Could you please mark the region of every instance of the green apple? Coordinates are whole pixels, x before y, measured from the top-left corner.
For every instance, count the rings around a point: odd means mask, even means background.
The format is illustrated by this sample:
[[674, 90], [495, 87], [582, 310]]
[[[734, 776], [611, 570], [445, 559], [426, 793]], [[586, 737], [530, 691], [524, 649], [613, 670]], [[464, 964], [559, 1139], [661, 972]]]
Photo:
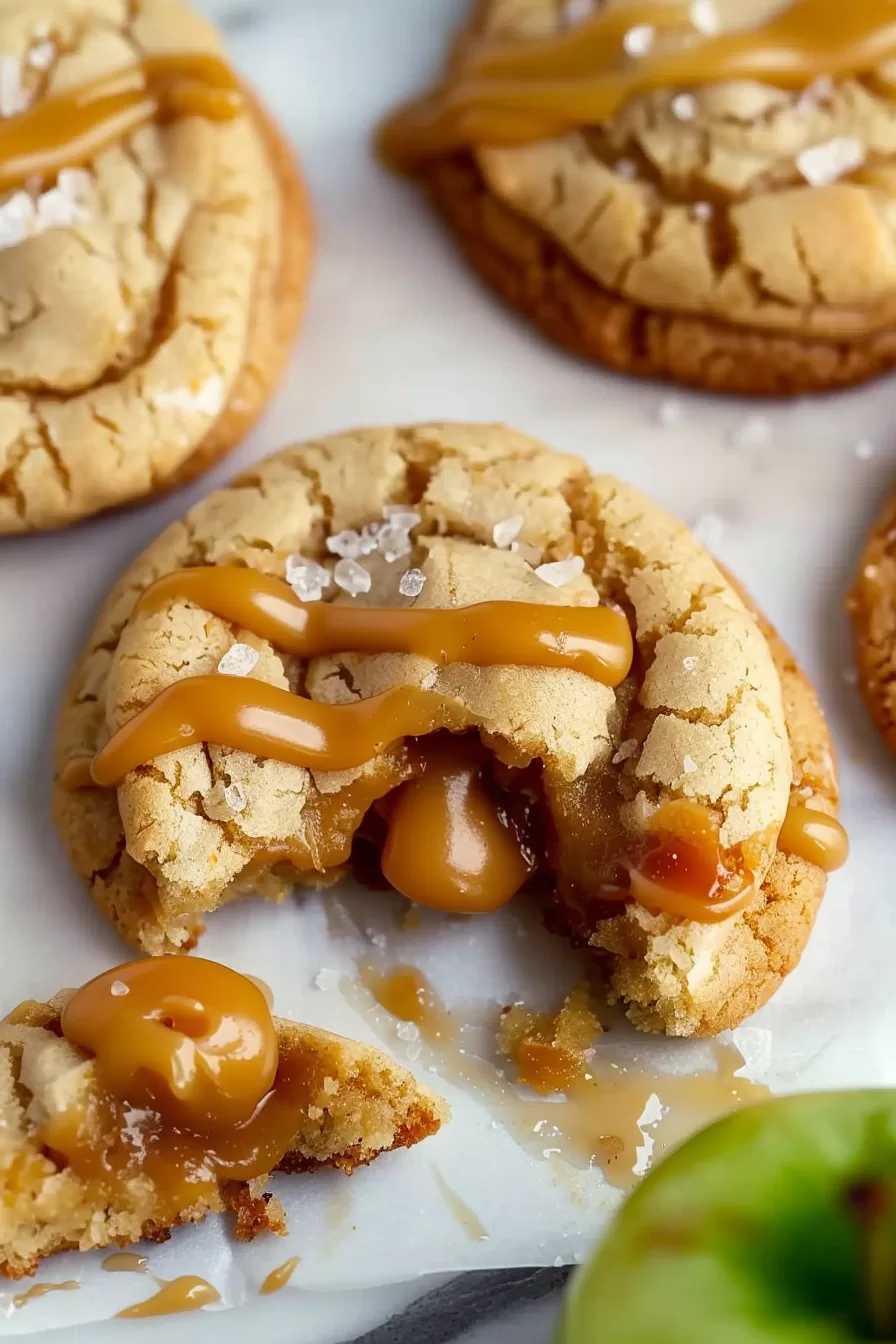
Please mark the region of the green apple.
[[626, 1202], [601, 1246], [574, 1279], [556, 1344], [844, 1344], [848, 1341], [896, 1340], [896, 1090], [790, 1096], [736, 1112], [696, 1135], [659, 1164]]

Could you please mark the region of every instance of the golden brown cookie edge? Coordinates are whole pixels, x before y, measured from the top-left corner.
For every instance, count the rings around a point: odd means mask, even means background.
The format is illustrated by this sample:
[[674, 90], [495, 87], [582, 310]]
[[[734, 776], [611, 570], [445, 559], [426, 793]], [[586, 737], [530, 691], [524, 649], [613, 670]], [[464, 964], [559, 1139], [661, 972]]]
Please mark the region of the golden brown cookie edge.
[[874, 522], [861, 551], [856, 579], [847, 600], [847, 608], [851, 622], [859, 689], [865, 706], [889, 749], [896, 754], [896, 494], [886, 502]]
[[491, 288], [549, 339], [582, 358], [637, 377], [662, 379], [710, 391], [759, 396], [794, 396], [843, 388], [867, 381], [896, 367], [896, 329], [886, 329], [854, 343], [800, 338], [738, 328], [720, 321], [652, 310], [609, 291], [592, 278], [544, 231], [491, 193], [470, 153], [435, 162], [424, 175], [432, 202], [455, 235], [470, 265]]

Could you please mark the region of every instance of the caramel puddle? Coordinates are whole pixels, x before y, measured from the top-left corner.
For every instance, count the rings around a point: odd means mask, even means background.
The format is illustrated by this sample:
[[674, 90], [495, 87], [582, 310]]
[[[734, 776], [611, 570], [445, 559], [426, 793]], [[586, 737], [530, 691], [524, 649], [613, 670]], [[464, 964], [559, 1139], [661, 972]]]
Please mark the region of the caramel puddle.
[[279, 1291], [287, 1285], [300, 1262], [300, 1256], [294, 1256], [287, 1259], [281, 1264], [270, 1271], [261, 1284], [258, 1291], [263, 1295], [269, 1295]]
[[618, 1056], [610, 1043], [600, 1040], [587, 1064], [564, 1082], [564, 1093], [535, 1099], [521, 1094], [500, 1069], [463, 1043], [485, 1022], [447, 1010], [423, 974], [411, 965], [387, 971], [368, 962], [360, 962], [358, 983], [343, 978], [342, 988], [349, 1000], [368, 1011], [372, 1003], [417, 1028], [438, 1074], [475, 1096], [518, 1143], [531, 1153], [546, 1160], [559, 1159], [579, 1169], [601, 1168], [612, 1185], [622, 1190], [631, 1189], [653, 1154], [658, 1155], [719, 1116], [770, 1095], [767, 1086], [734, 1076], [745, 1061], [734, 1045], [711, 1042], [716, 1069], [681, 1075], [663, 1073], [620, 1050]]
[[146, 1257], [130, 1252], [117, 1252], [109, 1255], [102, 1261], [102, 1269], [107, 1272], [130, 1273], [148, 1273], [148, 1261]]
[[115, 1313], [117, 1318], [131, 1319], [196, 1311], [207, 1305], [220, 1301], [220, 1294], [208, 1281], [198, 1276], [186, 1275], [167, 1281], [158, 1281], [161, 1285], [159, 1291], [151, 1297]]

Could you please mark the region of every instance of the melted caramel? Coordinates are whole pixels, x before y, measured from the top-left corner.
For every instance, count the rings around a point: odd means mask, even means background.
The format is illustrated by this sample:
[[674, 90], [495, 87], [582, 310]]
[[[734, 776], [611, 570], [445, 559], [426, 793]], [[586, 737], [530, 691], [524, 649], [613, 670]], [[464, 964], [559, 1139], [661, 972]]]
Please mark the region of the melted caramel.
[[[769, 1088], [734, 1075], [745, 1063], [736, 1046], [710, 1043], [715, 1069], [686, 1075], [661, 1073], [639, 1059], [615, 1050], [611, 1041], [602, 1038], [589, 1060], [579, 1053], [575, 1068], [569, 1072], [569, 1051], [561, 1046], [563, 1058], [554, 1065], [542, 1060], [541, 1082], [548, 1088], [552, 1071], [563, 1077], [563, 1094], [534, 1100], [524, 1097], [487, 1058], [474, 1052], [470, 1038], [485, 1025], [469, 1013], [462, 1017], [444, 1008], [425, 976], [408, 966], [389, 973], [365, 963], [358, 967], [361, 987], [345, 981], [342, 989], [362, 1007], [367, 993], [392, 1015], [417, 1024], [429, 1052], [422, 1062], [431, 1063], [437, 1074], [473, 1094], [520, 1145], [538, 1158], [576, 1168], [601, 1167], [611, 1184], [627, 1191], [635, 1184], [644, 1165], [645, 1129], [652, 1140], [656, 1157], [720, 1115], [769, 1096]], [[642, 1121], [651, 1099], [657, 1097], [664, 1109], [658, 1120]]]
[[[384, 124], [379, 141], [381, 153], [394, 167], [412, 169], [431, 159], [473, 146], [529, 143], [607, 121], [631, 98], [657, 89], [672, 90], [751, 78], [787, 89], [801, 89], [821, 75], [839, 78], [870, 73], [896, 55], [896, 15], [889, 0], [796, 0], [758, 25], [708, 36], [694, 28], [691, 3], [639, 3], [598, 10], [579, 24], [547, 36], [515, 40], [485, 39], [469, 42], [446, 81], [431, 94], [399, 110]], [[654, 42], [644, 56], [626, 53], [625, 34], [640, 25], [654, 29]]]
[[21, 186], [31, 178], [53, 177], [62, 168], [87, 164], [103, 150], [148, 122], [193, 114], [218, 121], [232, 119], [242, 111], [243, 102], [238, 81], [226, 61], [207, 52], [172, 52], [145, 56], [139, 65], [122, 68], [77, 89], [44, 97], [18, 115], [0, 121], [0, 192]]
[[59, 1282], [41, 1283], [35, 1284], [25, 1291], [12, 1297], [13, 1308], [19, 1309], [31, 1301], [52, 1292], [79, 1290], [80, 1282], [73, 1280]]
[[[634, 843], [640, 853], [633, 857], [629, 866], [630, 896], [649, 909], [704, 923], [719, 922], [745, 908], [756, 894], [752, 874], [745, 866], [742, 849], [725, 852], [720, 843], [718, 824], [708, 809], [692, 801], [678, 800], [664, 803], [651, 818], [647, 835]], [[608, 887], [601, 894], [609, 898], [614, 894]]]
[[159, 1291], [150, 1298], [126, 1308], [116, 1314], [116, 1318], [130, 1319], [196, 1311], [203, 1307], [221, 1301], [220, 1293], [206, 1280], [198, 1276], [186, 1275], [161, 1283]]
[[189, 601], [233, 624], [249, 630], [287, 652], [305, 659], [341, 653], [404, 653], [428, 658], [438, 664], [515, 665], [573, 669], [609, 686], [619, 686], [630, 670], [633, 652], [631, 631], [623, 614], [610, 607], [563, 606], [497, 601], [450, 609], [369, 607], [338, 603], [303, 603], [282, 580], [241, 567], [196, 567], [170, 573], [149, 588], [137, 604], [136, 611], [160, 609], [178, 601]]
[[146, 1257], [130, 1252], [116, 1252], [105, 1257], [102, 1263], [102, 1269], [107, 1272], [118, 1273], [148, 1273], [148, 1261]]
[[536, 865], [525, 844], [498, 800], [489, 793], [485, 778], [486, 752], [474, 738], [447, 739], [440, 737], [426, 748], [420, 775], [391, 794], [387, 803], [387, 832], [381, 859], [382, 873], [394, 888], [419, 905], [460, 913], [482, 913], [504, 905], [521, 889]]
[[261, 1284], [258, 1291], [263, 1295], [268, 1295], [279, 1291], [287, 1285], [300, 1262], [300, 1257], [294, 1256], [287, 1259], [281, 1264], [270, 1271]]
[[157, 1197], [156, 1216], [161, 1226], [176, 1222], [184, 1209], [216, 1197], [221, 1179], [250, 1180], [272, 1171], [294, 1142], [307, 1107], [312, 1080], [298, 1051], [278, 1056], [276, 1029], [260, 989], [236, 972], [198, 958], [165, 958], [129, 962], [98, 977], [73, 996], [62, 1013], [61, 1030], [72, 1043], [95, 1054], [95, 1075], [63, 1111], [53, 1114], [40, 1131], [41, 1145], [88, 1186], [85, 1198], [99, 1206], [115, 1199], [122, 1184], [140, 1174], [152, 1182]]
[[470, 1239], [476, 1241], [485, 1241], [489, 1239], [489, 1234], [481, 1220], [471, 1207], [448, 1183], [437, 1167], [431, 1167], [434, 1180], [446, 1205], [456, 1222]]
[[792, 803], [788, 810], [778, 838], [778, 848], [784, 853], [796, 856], [819, 867], [826, 872], [834, 871], [846, 862], [849, 852], [849, 841], [845, 830], [837, 819], [819, 810]]

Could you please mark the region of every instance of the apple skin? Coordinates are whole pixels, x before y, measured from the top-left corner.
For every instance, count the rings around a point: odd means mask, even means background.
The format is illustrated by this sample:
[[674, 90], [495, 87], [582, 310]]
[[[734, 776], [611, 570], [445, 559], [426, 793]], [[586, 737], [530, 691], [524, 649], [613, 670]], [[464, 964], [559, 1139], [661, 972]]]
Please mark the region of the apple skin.
[[[896, 1338], [896, 1319], [892, 1310], [896, 1293], [896, 1090], [868, 1091], [790, 1096], [733, 1113], [693, 1137], [658, 1165], [629, 1198], [593, 1257], [575, 1276], [555, 1344], [846, 1344], [853, 1341]], [[875, 1245], [878, 1285], [885, 1299], [886, 1325], [872, 1328], [868, 1203], [879, 1198], [888, 1210]]]

